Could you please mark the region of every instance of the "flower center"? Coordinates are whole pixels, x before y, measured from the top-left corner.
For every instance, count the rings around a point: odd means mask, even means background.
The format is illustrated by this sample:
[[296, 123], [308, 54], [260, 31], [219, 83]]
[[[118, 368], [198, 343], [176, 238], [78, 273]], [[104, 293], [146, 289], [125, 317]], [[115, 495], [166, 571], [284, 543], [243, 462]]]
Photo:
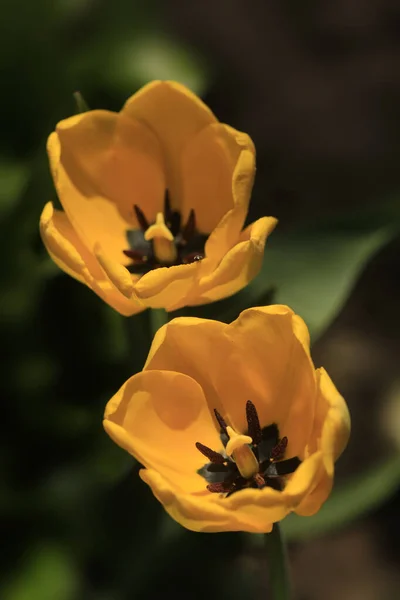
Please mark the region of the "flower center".
[[163, 213], [157, 213], [156, 222], [148, 227], [144, 234], [144, 239], [147, 241], [153, 240], [153, 250], [155, 258], [162, 264], [173, 264], [177, 258], [177, 250], [174, 241], [174, 237], [170, 229], [166, 226]]
[[196, 219], [194, 210], [190, 211], [187, 221], [183, 227], [180, 213], [171, 209], [168, 190], [166, 190], [163, 212], [158, 212], [154, 223], [149, 223], [144, 213], [138, 205], [133, 206], [140, 228], [127, 231], [127, 238], [130, 248], [122, 252], [133, 261], [127, 267], [129, 271], [136, 274], [142, 275], [153, 269], [194, 262], [204, 258], [204, 247], [208, 236], [199, 232], [196, 226]]
[[223, 451], [217, 452], [198, 442], [196, 444], [197, 449], [210, 460], [197, 472], [208, 481], [207, 489], [211, 492], [218, 493], [224, 493], [228, 496], [244, 488], [258, 488], [271, 487], [281, 491], [285, 484], [285, 477], [295, 471], [301, 462], [298, 457], [284, 459], [288, 442], [287, 437], [280, 438], [277, 424], [272, 424], [261, 428], [255, 405], [249, 400], [246, 404], [246, 415], [248, 427], [247, 433], [243, 434], [236, 432], [231, 426], [227, 425], [222, 416], [215, 410], [215, 416], [219, 426], [221, 440], [224, 447]]

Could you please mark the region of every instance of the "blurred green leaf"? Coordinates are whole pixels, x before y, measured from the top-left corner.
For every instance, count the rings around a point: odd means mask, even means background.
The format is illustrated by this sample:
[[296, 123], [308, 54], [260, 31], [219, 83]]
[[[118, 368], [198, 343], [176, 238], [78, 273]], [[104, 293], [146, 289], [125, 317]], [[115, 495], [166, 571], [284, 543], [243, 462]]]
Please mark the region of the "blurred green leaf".
[[77, 575], [70, 557], [58, 547], [49, 544], [38, 548], [30, 554], [25, 563], [13, 581], [9, 582], [2, 591], [2, 599], [7, 600], [72, 600], [76, 598], [77, 586]]
[[134, 86], [139, 87], [153, 80], [159, 79], [166, 80], [175, 80], [185, 85], [197, 94], [202, 95], [206, 89], [209, 77], [209, 70], [204, 60], [194, 52], [162, 34], [153, 32], [131, 39], [121, 39], [113, 44], [102, 64], [103, 75], [107, 78], [108, 84], [123, 90], [125, 94], [131, 94], [134, 90]]
[[308, 229], [303, 229], [290, 232], [274, 232], [266, 246], [263, 266], [258, 276], [249, 285], [234, 296], [209, 305], [177, 311], [173, 316], [189, 315], [217, 319], [227, 323], [237, 318], [241, 311], [251, 307], [272, 304], [285, 304], [289, 306], [304, 319], [309, 329], [312, 341], [316, 340], [326, 329], [341, 310], [362, 271], [374, 255], [396, 236], [397, 231], [394, 227], [384, 226], [377, 228], [355, 226], [349, 223], [328, 224], [320, 224]]
[[11, 209], [18, 200], [28, 180], [29, 174], [29, 168], [24, 163], [12, 161], [2, 161], [0, 164], [0, 217], [10, 209]]
[[301, 517], [294, 514], [289, 515], [282, 523], [283, 532], [289, 541], [297, 541], [317, 537], [343, 527], [383, 504], [387, 499], [391, 497], [400, 486], [400, 454], [381, 463], [376, 465], [371, 469], [357, 477], [353, 477], [351, 481], [335, 488], [330, 497], [317, 514], [311, 517]]
[[150, 34], [136, 40], [131, 46], [120, 50], [119, 58], [120, 62], [119, 69], [124, 70], [127, 76], [131, 72], [142, 85], [154, 79], [172, 79], [184, 84], [196, 93], [200, 95], [205, 91], [208, 79], [208, 70], [203, 59], [188, 48], [176, 42], [172, 39], [158, 34]]
[[262, 270], [255, 280], [243, 290], [230, 299], [220, 302], [207, 310], [214, 313], [214, 317], [227, 322], [231, 321], [243, 310], [252, 306], [259, 306], [269, 302], [288, 305], [305, 320], [313, 341], [323, 333], [342, 308], [363, 269], [372, 257], [396, 235], [396, 229], [387, 226], [376, 229], [344, 228], [340, 229], [319, 225], [311, 229], [288, 232], [275, 232], [267, 243]]
[[383, 228], [376, 231], [339, 231], [331, 230], [325, 231], [321, 228], [310, 232], [301, 232], [279, 236], [267, 247], [261, 276], [255, 283], [257, 295], [272, 286], [276, 291], [274, 302], [278, 304], [287, 304], [305, 320], [313, 340], [326, 329], [342, 308], [362, 270], [375, 253], [394, 236], [393, 229]]

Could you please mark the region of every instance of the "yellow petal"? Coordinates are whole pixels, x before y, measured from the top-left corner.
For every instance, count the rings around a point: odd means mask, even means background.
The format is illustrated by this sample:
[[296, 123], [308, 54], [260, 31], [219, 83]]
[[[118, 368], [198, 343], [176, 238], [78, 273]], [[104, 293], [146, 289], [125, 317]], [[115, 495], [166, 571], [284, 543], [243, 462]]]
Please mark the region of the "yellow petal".
[[213, 422], [202, 390], [198, 383], [186, 375], [167, 371], [150, 371], [140, 373], [130, 378], [107, 404], [105, 414], [104, 427], [114, 441], [134, 455], [144, 466], [155, 469], [165, 477], [175, 488], [190, 492], [205, 491], [205, 481], [197, 472], [208, 460], [197, 450], [195, 443], [198, 441], [212, 448], [219, 448], [220, 442], [218, 434]]
[[[210, 233], [214, 230], [226, 214], [233, 209], [235, 205], [241, 204], [243, 209], [241, 212], [242, 220], [238, 222], [236, 230], [232, 231], [233, 241], [237, 239], [245, 219], [254, 175], [254, 147], [250, 138], [244, 134], [235, 131], [222, 124], [216, 123], [204, 128], [188, 143], [183, 154], [182, 161], [183, 194], [181, 208], [184, 221], [188, 218], [191, 208], [195, 210], [197, 226], [201, 232]], [[245, 138], [250, 158], [249, 164], [243, 164], [243, 160], [237, 162], [243, 150]], [[236, 196], [238, 175], [238, 170], [246, 183], [245, 190], [241, 189], [240, 198]], [[208, 255], [212, 254], [213, 246], [212, 240], [208, 245]]]
[[188, 305], [197, 305], [215, 301], [233, 294], [246, 286], [258, 273], [262, 264], [266, 239], [275, 227], [277, 220], [271, 217], [263, 217], [251, 225], [244, 231], [240, 242], [235, 245], [223, 258], [220, 263], [214, 271], [200, 279], [196, 292], [188, 301]]
[[60, 122], [48, 141], [48, 151], [53, 175], [60, 200], [73, 226], [90, 248], [99, 240], [109, 256], [119, 262], [128, 262], [122, 251], [127, 248], [126, 229], [138, 226], [132, 209], [135, 203], [141, 206], [148, 219], [152, 220], [158, 210], [162, 209], [165, 185], [160, 147], [154, 134], [143, 125], [120, 115], [106, 111], [91, 111]]
[[333, 464], [341, 454], [347, 445], [350, 434], [350, 415], [346, 404], [343, 398], [337, 390], [325, 369], [320, 368], [319, 390], [321, 395], [326, 401], [328, 409], [324, 422], [322, 430], [321, 449], [323, 453], [325, 465], [328, 475], [333, 475]]
[[274, 305], [270, 307], [249, 309], [241, 313], [238, 319], [229, 325], [212, 321], [190, 318], [175, 319], [166, 325], [153, 341], [145, 369], [168, 369], [185, 373], [200, 383], [204, 391], [211, 410], [215, 407], [239, 433], [246, 431], [245, 404], [250, 399], [256, 406], [262, 426], [277, 422], [282, 436], [287, 435], [289, 439], [287, 456], [298, 455], [302, 457], [313, 426], [316, 385], [313, 364], [293, 331], [292, 312], [288, 307]]
[[347, 406], [324, 369], [317, 369], [318, 392], [316, 402], [314, 425], [308, 445], [308, 453], [320, 451], [323, 462], [323, 470], [321, 470], [314, 490], [304, 499], [296, 510], [299, 515], [311, 515], [318, 511], [329, 495], [332, 489], [334, 472], [334, 463], [346, 446], [349, 438], [350, 430], [350, 418]]
[[52, 203], [48, 201], [43, 210], [40, 219], [40, 231], [43, 242], [52, 259], [60, 268], [80, 282], [88, 284], [94, 278], [99, 278], [103, 276], [102, 271], [94, 257], [91, 253], [85, 246], [72, 228], [67, 216], [61, 211], [54, 209]]
[[141, 89], [129, 99], [122, 110], [122, 114], [145, 124], [155, 133], [161, 144], [164, 153], [166, 164], [167, 186], [171, 193], [171, 199], [173, 207], [179, 207], [182, 197], [181, 163], [183, 148], [198, 132], [211, 123], [216, 122], [216, 118], [207, 106], [194, 94], [184, 86], [178, 83], [170, 81], [154, 81]]
[[212, 532], [225, 531], [244, 531], [256, 533], [266, 533], [271, 531], [273, 523], [281, 520], [290, 512], [294, 510], [299, 513], [298, 507], [304, 506], [307, 499], [311, 496], [321, 470], [322, 460], [321, 453], [317, 453], [302, 463], [290, 480], [283, 493], [267, 487], [262, 490], [248, 488], [227, 498], [222, 495], [203, 493], [192, 494], [179, 491], [170, 484], [158, 473], [151, 469], [142, 470], [139, 475], [151, 487], [154, 494], [171, 516], [183, 526], [194, 531]]
[[[279, 492], [266, 488], [262, 490], [244, 490], [230, 498], [224, 498], [217, 494], [206, 493], [192, 494], [182, 493], [173, 488], [159, 473], [151, 469], [142, 469], [140, 473], [141, 478], [150, 486], [155, 496], [163, 505], [165, 509], [172, 518], [185, 527], [193, 531], [204, 532], [243, 531], [258, 533], [263, 533], [271, 531], [273, 522], [282, 519], [288, 512], [283, 503]], [[240, 508], [234, 507], [234, 503], [240, 495], [242, 502]], [[254, 502], [255, 496], [259, 503], [257, 507]]]
[[144, 310], [144, 306], [136, 300], [128, 301], [106, 277], [95, 257], [82, 242], [72, 227], [65, 213], [54, 209], [50, 201], [43, 210], [40, 221], [40, 228], [42, 239], [51, 258], [61, 269], [79, 281], [87, 285], [107, 303], [123, 315], [128, 316]]
[[98, 260], [104, 271], [110, 280], [121, 293], [127, 298], [131, 298], [134, 292], [134, 282], [131, 274], [124, 266], [112, 260], [104, 253], [99, 243], [97, 243], [94, 248], [94, 252]]
[[234, 169], [232, 177], [232, 193], [233, 206], [222, 218], [207, 240], [205, 248], [207, 256], [216, 258], [218, 260], [236, 243], [243, 226], [247, 214], [249, 201], [254, 179], [255, 169], [255, 152], [253, 144], [250, 138], [245, 134], [238, 132], [225, 125], [226, 130], [230, 132], [234, 135], [238, 148], [240, 149]]
[[168, 311], [172, 311], [183, 306], [187, 305], [187, 298], [188, 294], [195, 293], [196, 283], [199, 274], [204, 267], [202, 260], [191, 264], [160, 268], [151, 271], [140, 278], [135, 287], [135, 291], [138, 297], [150, 307], [155, 308], [164, 308]]
[[327, 475], [325, 469], [320, 475], [319, 479], [315, 487], [299, 504], [295, 509], [295, 512], [301, 516], [312, 516], [321, 508], [322, 504], [326, 501], [330, 494], [333, 486], [333, 478]]

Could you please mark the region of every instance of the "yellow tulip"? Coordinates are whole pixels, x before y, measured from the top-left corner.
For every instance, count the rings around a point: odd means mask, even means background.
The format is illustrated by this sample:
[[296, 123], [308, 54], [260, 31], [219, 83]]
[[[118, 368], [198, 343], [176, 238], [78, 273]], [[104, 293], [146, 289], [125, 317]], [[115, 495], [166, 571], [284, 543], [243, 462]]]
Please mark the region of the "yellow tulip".
[[302, 319], [285, 305], [246, 309], [232, 324], [194, 318], [178, 318], [163, 326], [156, 334], [144, 370], [129, 379], [107, 404], [104, 421], [105, 430], [115, 442], [130, 453], [145, 467], [139, 473], [171, 517], [188, 529], [207, 532], [229, 531], [270, 532], [273, 524], [292, 512], [305, 516], [316, 513], [330, 494], [334, 472], [334, 463], [346, 446], [350, 430], [350, 419], [346, 403], [323, 368], [315, 369], [310, 355], [308, 331]]
[[265, 217], [244, 228], [255, 171], [255, 149], [249, 136], [219, 122], [210, 110], [189, 90], [176, 82], [156, 81], [147, 85], [130, 98], [119, 113], [102, 110], [93, 110], [61, 121], [48, 139], [48, 152], [52, 174], [63, 210], [56, 210], [50, 201], [44, 208], [40, 222], [42, 239], [50, 255], [60, 268], [89, 287], [121, 314], [131, 315], [147, 308], [164, 308], [169, 311], [185, 306], [207, 303], [230, 295], [242, 288], [257, 274], [261, 265], [266, 238], [276, 225], [276, 218]]

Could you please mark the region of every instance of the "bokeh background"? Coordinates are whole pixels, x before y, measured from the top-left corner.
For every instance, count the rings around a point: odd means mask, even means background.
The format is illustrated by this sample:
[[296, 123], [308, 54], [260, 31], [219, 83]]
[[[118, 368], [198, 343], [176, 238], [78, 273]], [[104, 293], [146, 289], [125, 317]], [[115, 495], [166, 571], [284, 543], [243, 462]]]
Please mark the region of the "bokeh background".
[[0, 162], [1, 289], [0, 314], [2, 353], [1, 517], [2, 565], [0, 597], [5, 600], [142, 600], [170, 594], [177, 598], [268, 598], [268, 566], [261, 538], [242, 534], [192, 534], [171, 522], [137, 475], [138, 466], [108, 439], [101, 427], [104, 404], [128, 376], [141, 369], [151, 340], [149, 313], [128, 320], [116, 314], [87, 289], [58, 271], [45, 254], [38, 233], [38, 219], [44, 203], [55, 197], [45, 151], [46, 138], [59, 120], [76, 112], [72, 93], [79, 89], [91, 108], [119, 110], [126, 99], [143, 84], [155, 78], [180, 80], [205, 99], [219, 119], [249, 133], [257, 145], [258, 169], [250, 217], [276, 215], [281, 222], [268, 243], [263, 271], [251, 287], [234, 297], [196, 313], [229, 321], [248, 305], [272, 302], [286, 302], [301, 314], [311, 328], [315, 364], [325, 366], [350, 406], [353, 422], [352, 441], [337, 466], [337, 483], [331, 499], [317, 516], [307, 519], [290, 517], [285, 521], [296, 600], [382, 600], [400, 595], [400, 376], [399, 371], [400, 229], [400, 5], [394, 0], [249, 0], [167, 0], [35, 0], [1, 0], [0, 61], [2, 76]]

